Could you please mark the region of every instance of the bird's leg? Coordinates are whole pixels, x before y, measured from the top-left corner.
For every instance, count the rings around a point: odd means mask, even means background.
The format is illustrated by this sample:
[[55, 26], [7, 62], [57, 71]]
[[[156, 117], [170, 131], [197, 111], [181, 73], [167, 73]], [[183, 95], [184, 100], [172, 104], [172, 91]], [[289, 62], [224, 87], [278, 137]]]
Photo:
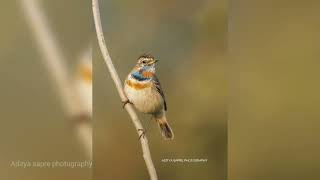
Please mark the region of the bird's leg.
[[140, 139], [140, 138], [145, 136], [147, 132], [147, 130], [150, 124], [150, 121], [148, 121], [147, 125], [144, 131], [144, 129], [138, 129], [138, 131], [142, 131], [142, 133], [139, 137], [139, 141]]
[[141, 135], [139, 137], [139, 141], [140, 139], [140, 138], [145, 136], [147, 132], [147, 130], [150, 124], [150, 120], [147, 124], [146, 128], [144, 129], [146, 130], [142, 129], [138, 129], [138, 131], [142, 131]]
[[133, 105], [133, 103], [127, 99], [127, 100], [123, 102], [123, 104], [122, 108], [123, 108], [127, 105], [125, 104], [129, 104], [128, 103]]
[[139, 131], [143, 132], [139, 135], [138, 141], [139, 139], [140, 141], [141, 137], [144, 138], [146, 133], [147, 132], [143, 129], [138, 129], [138, 133]]

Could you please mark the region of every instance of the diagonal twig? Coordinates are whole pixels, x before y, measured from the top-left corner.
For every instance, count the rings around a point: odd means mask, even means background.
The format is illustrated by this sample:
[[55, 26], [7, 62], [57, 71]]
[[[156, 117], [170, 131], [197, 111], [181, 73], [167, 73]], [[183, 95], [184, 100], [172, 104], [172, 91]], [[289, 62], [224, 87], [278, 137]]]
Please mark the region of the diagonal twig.
[[[99, 5], [98, 0], [92, 0], [92, 6], [93, 12], [96, 31], [100, 49], [111, 76], [116, 86], [118, 92], [122, 101], [122, 102], [126, 102], [127, 98], [123, 90], [122, 83], [113, 64], [106, 45], [104, 37], [101, 23]], [[145, 136], [144, 138], [140, 138], [141, 145], [142, 147], [143, 155], [150, 177], [151, 180], [157, 180], [157, 176], [156, 171], [154, 165], [152, 161], [151, 154], [149, 148], [147, 137]], [[125, 108], [130, 116], [139, 136], [139, 129], [143, 129], [143, 127], [138, 117], [131, 104], [126, 104]]]

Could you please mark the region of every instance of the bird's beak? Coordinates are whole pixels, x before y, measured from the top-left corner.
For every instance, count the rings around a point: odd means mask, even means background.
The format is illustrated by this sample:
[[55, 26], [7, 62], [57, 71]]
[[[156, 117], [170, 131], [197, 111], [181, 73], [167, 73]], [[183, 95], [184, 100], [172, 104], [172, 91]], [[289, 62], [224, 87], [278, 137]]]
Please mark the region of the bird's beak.
[[154, 60], [154, 64], [158, 62], [160, 60]]

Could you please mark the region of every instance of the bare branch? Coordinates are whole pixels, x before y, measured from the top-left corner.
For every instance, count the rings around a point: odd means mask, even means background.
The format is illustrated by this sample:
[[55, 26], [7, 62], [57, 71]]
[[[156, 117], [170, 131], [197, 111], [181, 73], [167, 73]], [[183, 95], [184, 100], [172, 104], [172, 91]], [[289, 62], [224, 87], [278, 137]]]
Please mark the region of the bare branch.
[[[83, 114], [82, 110], [79, 105], [79, 98], [74, 92], [69, 74], [67, 72], [66, 66], [64, 63], [66, 59], [59, 48], [58, 44], [54, 35], [50, 30], [47, 18], [39, 6], [39, 2], [36, 0], [20, 0], [20, 3], [28, 25], [29, 25], [39, 49], [42, 54], [44, 63], [46, 66], [50, 74], [52, 79], [55, 83], [59, 92], [64, 110], [65, 110], [68, 117], [75, 117], [80, 116]], [[91, 159], [92, 155], [92, 137], [91, 126], [86, 125], [86, 128], [83, 123], [77, 123], [75, 128], [78, 136], [86, 151], [87, 156]]]
[[[99, 5], [98, 0], [92, 0], [92, 4], [95, 26], [98, 40], [100, 48], [101, 51], [106, 64], [108, 68], [110, 74], [115, 84], [121, 99], [123, 103], [124, 102], [128, 99], [127, 98], [123, 90], [122, 83], [113, 64], [106, 45], [104, 37], [101, 23]], [[157, 180], [157, 176], [156, 171], [154, 165], [152, 161], [151, 154], [149, 148], [148, 141], [146, 136], [142, 137], [144, 138], [140, 138], [140, 140], [143, 152], [143, 155], [151, 180]], [[125, 107], [134, 124], [138, 134], [139, 136], [139, 129], [143, 129], [143, 127], [138, 117], [131, 104], [127, 104]]]

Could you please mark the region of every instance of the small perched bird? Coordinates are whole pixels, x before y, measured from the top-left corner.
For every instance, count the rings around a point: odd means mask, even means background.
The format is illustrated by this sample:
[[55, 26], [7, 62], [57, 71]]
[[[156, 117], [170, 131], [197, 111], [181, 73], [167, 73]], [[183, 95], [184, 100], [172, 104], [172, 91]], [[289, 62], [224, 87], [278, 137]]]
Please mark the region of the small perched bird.
[[152, 55], [146, 54], [139, 57], [136, 65], [126, 78], [124, 86], [124, 91], [127, 97], [128, 97], [128, 101], [123, 104], [129, 103], [133, 104], [137, 110], [143, 113], [151, 114], [153, 119], [158, 123], [162, 136], [166, 139], [173, 139], [174, 135], [172, 130], [167, 121], [166, 114], [167, 107], [165, 97], [161, 87], [158, 79], [155, 74], [155, 65], [157, 61]]

